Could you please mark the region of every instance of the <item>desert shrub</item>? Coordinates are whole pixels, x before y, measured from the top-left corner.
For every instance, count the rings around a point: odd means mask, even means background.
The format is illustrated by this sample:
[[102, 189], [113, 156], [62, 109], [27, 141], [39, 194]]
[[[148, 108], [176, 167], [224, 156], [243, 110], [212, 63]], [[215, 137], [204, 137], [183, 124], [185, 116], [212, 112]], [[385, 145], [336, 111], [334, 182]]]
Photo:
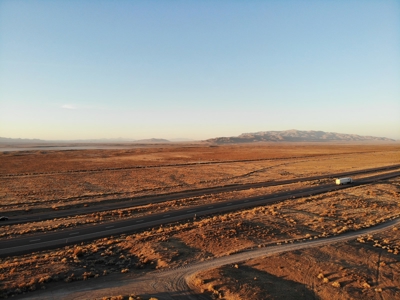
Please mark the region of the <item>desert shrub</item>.
[[80, 247], [76, 247], [74, 250], [73, 254], [78, 257], [83, 255], [84, 253], [83, 249]]
[[195, 286], [200, 286], [205, 283], [204, 282], [202, 279], [198, 278], [196, 278], [193, 283], [194, 283]]
[[365, 282], [361, 285], [365, 288], [370, 288], [370, 285], [366, 282]]

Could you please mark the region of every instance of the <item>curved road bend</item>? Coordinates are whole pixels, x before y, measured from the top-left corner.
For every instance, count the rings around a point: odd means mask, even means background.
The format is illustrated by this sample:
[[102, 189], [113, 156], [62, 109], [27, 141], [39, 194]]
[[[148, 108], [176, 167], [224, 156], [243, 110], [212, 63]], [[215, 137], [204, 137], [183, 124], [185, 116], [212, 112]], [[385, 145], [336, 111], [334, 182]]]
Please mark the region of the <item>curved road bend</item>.
[[192, 264], [180, 268], [162, 271], [156, 271], [148, 273], [143, 276], [138, 276], [134, 274], [122, 277], [117, 275], [116, 279], [112, 280], [108, 277], [96, 279], [91, 279], [90, 282], [73, 282], [61, 287], [55, 288], [50, 287], [48, 290], [35, 292], [34, 293], [15, 297], [15, 299], [48, 300], [95, 299], [100, 299], [105, 296], [111, 296], [131, 294], [151, 296], [161, 300], [188, 299], [210, 299], [202, 294], [195, 294], [191, 289], [191, 280], [197, 272], [209, 269], [216, 268], [226, 265], [238, 263], [259, 257], [275, 255], [280, 253], [312, 247], [316, 247], [334, 243], [348, 241], [362, 235], [373, 234], [383, 231], [400, 224], [400, 219], [396, 219], [373, 227], [357, 231], [349, 232], [336, 236], [299, 242], [295, 242], [291, 244], [277, 245], [248, 251]]
[[[54, 211], [43, 213], [29, 214], [28, 216], [25, 212], [19, 211], [11, 211], [3, 214], [10, 217], [9, 221], [0, 223], [0, 225], [10, 225], [41, 221], [57, 218], [68, 217], [72, 216], [127, 208], [145, 205], [152, 203], [154, 204], [173, 200], [177, 200], [191, 197], [202, 196], [206, 194], [212, 194], [244, 190], [248, 189], [282, 185], [328, 178], [334, 178], [375, 172], [392, 170], [400, 168], [400, 164], [389, 166], [339, 173], [299, 178], [277, 181], [272, 181], [243, 184], [235, 184], [215, 187], [198, 189], [159, 195], [124, 198], [102, 201], [98, 203], [94, 203], [87, 207], [75, 208], [58, 211]], [[11, 217], [11, 214], [21, 213], [20, 216]]]
[[179, 221], [183, 221], [197, 217], [213, 214], [226, 212], [268, 204], [294, 198], [309, 196], [370, 183], [380, 180], [387, 179], [400, 176], [400, 171], [387, 173], [366, 178], [356, 181], [352, 184], [339, 186], [331, 184], [314, 187], [309, 187], [293, 191], [288, 191], [276, 193], [268, 195], [225, 201], [221, 202], [183, 208], [174, 211], [159, 213], [141, 217], [109, 222], [101, 224], [95, 224], [54, 232], [40, 233], [22, 237], [0, 240], [0, 257], [22, 254], [40, 250], [55, 248], [118, 234], [129, 233]]

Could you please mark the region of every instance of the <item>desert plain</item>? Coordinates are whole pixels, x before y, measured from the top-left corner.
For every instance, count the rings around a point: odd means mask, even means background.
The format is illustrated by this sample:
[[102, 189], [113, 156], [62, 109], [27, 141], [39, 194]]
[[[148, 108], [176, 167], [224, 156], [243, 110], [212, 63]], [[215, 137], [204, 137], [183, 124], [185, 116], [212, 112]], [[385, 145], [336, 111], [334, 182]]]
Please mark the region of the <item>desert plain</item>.
[[[400, 299], [399, 279], [400, 225], [394, 225], [378, 233], [368, 234], [368, 228], [398, 220], [400, 213], [400, 178], [396, 177], [368, 184], [351, 186], [345, 189], [222, 213], [217, 213], [163, 225], [132, 233], [125, 233], [57, 248], [0, 258], [0, 298], [27, 299], [56, 299], [56, 291], [64, 291], [60, 299], [162, 299], [191, 297], [205, 299]], [[265, 143], [234, 145], [197, 144], [126, 145], [114, 149], [26, 150], [0, 152], [0, 214], [10, 219], [39, 214], [48, 216], [46, 220], [16, 224], [0, 223], [0, 241], [47, 232], [55, 232], [159, 213], [175, 211], [187, 207], [264, 195], [332, 183], [336, 180], [331, 174], [397, 165], [400, 161], [400, 148], [398, 143], [384, 144], [314, 143]], [[200, 270], [185, 279], [181, 296], [173, 291], [158, 293], [134, 284], [140, 278], [237, 254], [278, 245], [281, 247], [343, 235], [362, 230], [363, 234], [348, 240], [255, 257], [234, 263]], [[105, 204], [122, 203], [135, 199], [167, 194], [172, 195], [198, 189], [251, 183], [280, 181], [300, 178], [294, 183], [216, 193], [210, 192], [200, 196], [176, 198], [161, 202], [110, 210], [101, 210]], [[388, 171], [361, 173], [351, 176], [355, 181]], [[52, 218], [54, 212], [83, 211], [68, 216]], [[299, 179], [321, 175], [322, 179], [305, 181]], [[75, 296], [84, 285], [88, 289], [83, 296]], [[124, 286], [115, 287], [115, 282], [132, 282]], [[97, 212], [85, 213], [87, 208], [98, 208]], [[89, 288], [100, 284], [103, 289]]]

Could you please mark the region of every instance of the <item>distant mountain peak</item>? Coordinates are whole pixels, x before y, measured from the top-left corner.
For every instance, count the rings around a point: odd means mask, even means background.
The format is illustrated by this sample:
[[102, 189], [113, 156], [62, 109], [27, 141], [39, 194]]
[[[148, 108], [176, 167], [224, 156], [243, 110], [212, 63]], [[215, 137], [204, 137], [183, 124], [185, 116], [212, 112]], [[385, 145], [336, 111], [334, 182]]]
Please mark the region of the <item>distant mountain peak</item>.
[[29, 144], [36, 143], [115, 143], [119, 142], [123, 143], [127, 142], [136, 143], [170, 143], [170, 141], [166, 139], [154, 138], [147, 139], [135, 140], [120, 138], [104, 138], [92, 139], [70, 140], [51, 140], [31, 139], [9, 138], [0, 137], [0, 143], [19, 144], [25, 143]]
[[39, 139], [35, 139], [17, 138], [10, 138], [0, 137], [0, 143], [37, 143], [46, 142], [43, 140]]
[[313, 130], [309, 131], [305, 131], [290, 129], [291, 130], [279, 131], [263, 131], [252, 133], [244, 133], [236, 137], [220, 137], [207, 140], [209, 142], [220, 144], [241, 143], [264, 142], [327, 142], [332, 141], [355, 142], [365, 141], [374, 142], [391, 142], [396, 140], [383, 137], [363, 136], [352, 134], [345, 134], [332, 132], [316, 131]]
[[170, 141], [166, 139], [156, 138], [152, 138], [148, 139], [143, 139], [134, 141], [134, 143], [170, 143]]

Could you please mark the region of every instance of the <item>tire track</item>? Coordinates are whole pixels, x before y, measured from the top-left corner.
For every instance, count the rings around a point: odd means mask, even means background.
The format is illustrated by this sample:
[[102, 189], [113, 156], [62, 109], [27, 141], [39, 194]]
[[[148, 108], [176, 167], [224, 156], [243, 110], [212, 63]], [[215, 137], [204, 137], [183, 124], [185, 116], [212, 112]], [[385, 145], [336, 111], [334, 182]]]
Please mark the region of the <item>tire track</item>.
[[329, 244], [343, 242], [354, 239], [360, 236], [368, 234], [375, 234], [382, 231], [387, 230], [400, 223], [400, 218], [397, 219], [365, 229], [325, 238], [305, 241], [300, 241], [294, 240], [294, 242], [282, 245], [269, 245], [263, 248], [252, 249], [228, 256], [213, 259], [187, 265], [178, 268], [151, 272], [139, 277], [122, 279], [120, 278], [114, 281], [103, 282], [92, 280], [90, 287], [85, 283], [79, 282], [68, 284], [68, 290], [64, 287], [47, 291], [42, 291], [27, 295], [17, 296], [13, 299], [49, 300], [86, 299], [92, 299], [99, 298], [113, 294], [126, 294], [149, 295], [161, 300], [173, 300], [179, 297], [186, 299], [210, 299], [202, 294], [195, 293], [196, 288], [194, 280], [197, 273], [206, 270], [221, 267], [225, 265], [234, 264], [242, 262], [259, 257], [275, 255], [281, 253], [307, 248], [323, 246]]
[[378, 153], [381, 151], [366, 151], [364, 152], [348, 152], [329, 154], [319, 154], [313, 155], [295, 156], [289, 157], [271, 158], [249, 159], [240, 160], [220, 161], [216, 161], [194, 162], [173, 164], [159, 165], [145, 165], [126, 167], [107, 168], [93, 169], [85, 169], [71, 170], [55, 172], [40, 172], [24, 173], [6, 174], [0, 175], [0, 179], [4, 178], [15, 177], [45, 176], [60, 174], [61, 175], [77, 173], [96, 173], [108, 171], [115, 171], [128, 170], [141, 169], [162, 168], [181, 167], [201, 165], [211, 165], [226, 164], [246, 162], [269, 161], [282, 160], [286, 160], [304, 158], [313, 158], [331, 156], [344, 155], [359, 154], [374, 153]]
[[[83, 199], [91, 199], [95, 202], [90, 204], [95, 206], [99, 206], [110, 203], [123, 202], [132, 200], [156, 197], [164, 197], [170, 195], [179, 195], [183, 193], [188, 193], [204, 191], [207, 193], [219, 193], [220, 186], [212, 186], [210, 187], [205, 187], [201, 188], [167, 192], [162, 194], [134, 196], [126, 196], [122, 198], [109, 198], [113, 196], [124, 195], [153, 192], [156, 191], [163, 190], [163, 187], [147, 189], [143, 189], [135, 192], [121, 192], [97, 195], [86, 195], [59, 199], [53, 199], [42, 201], [18, 202], [17, 205], [41, 204], [48, 204], [57, 203], [64, 200], [65, 202]], [[300, 178], [293, 178], [288, 180], [276, 181], [268, 181], [252, 183], [241, 183], [227, 184], [221, 188], [226, 188], [230, 187], [234, 190], [241, 190], [262, 187], [259, 185], [267, 184], [266, 186], [289, 184], [295, 182], [314, 180], [324, 178], [324, 177], [329, 178], [340, 176], [345, 176], [359, 174], [371, 173], [386, 170], [391, 170], [399, 168], [400, 165], [390, 165], [382, 167], [358, 170], [354, 171], [332, 174], [328, 174], [308, 177]], [[6, 208], [15, 206], [17, 203], [6, 204], [0, 205], [0, 207]], [[59, 205], [58, 209], [66, 209], [70, 207], [67, 205], [63, 206]], [[10, 211], [7, 213], [13, 213], [21, 211], [19, 209], [14, 211]], [[269, 167], [271, 168], [283, 164], [279, 164]], [[176, 185], [172, 187], [182, 187], [182, 185]], [[101, 212], [101, 209], [97, 210]]]
[[[380, 269], [381, 264], [381, 260], [382, 250], [380, 250], [378, 255], [377, 266], [375, 277], [375, 283], [378, 287], [379, 285]], [[381, 300], [382, 298], [383, 300], [381, 293], [378, 293], [378, 294]]]
[[[148, 188], [137, 190], [138, 191], [123, 192], [101, 193], [97, 194], [83, 195], [70, 197], [53, 199], [44, 200], [28, 201], [24, 202], [0, 204], [0, 206], [5, 208], [9, 207], [25, 205], [46, 204], [50, 205], [56, 203], [62, 202], [68, 205], [68, 202], [73, 201], [86, 199], [90, 199], [93, 201], [99, 201], [99, 199], [103, 199], [103, 201], [106, 201], [112, 197], [120, 196], [128, 198], [139, 197], [138, 194], [150, 193], [154, 193], [165, 190], [165, 187], [158, 187], [154, 188]], [[279, 166], [291, 164], [292, 163], [284, 163], [270, 166], [249, 172], [241, 175], [228, 177], [220, 179], [214, 180], [215, 183], [221, 184], [228, 181], [249, 176], [253, 174], [253, 173], [262, 172], [268, 169], [271, 169]], [[180, 183], [173, 185], [168, 185], [168, 189], [171, 190], [184, 187], [189, 187], [189, 191], [195, 190], [195, 186], [199, 184], [205, 184], [209, 182], [205, 181], [200, 181], [197, 183], [188, 185], [186, 182], [180, 181]]]

